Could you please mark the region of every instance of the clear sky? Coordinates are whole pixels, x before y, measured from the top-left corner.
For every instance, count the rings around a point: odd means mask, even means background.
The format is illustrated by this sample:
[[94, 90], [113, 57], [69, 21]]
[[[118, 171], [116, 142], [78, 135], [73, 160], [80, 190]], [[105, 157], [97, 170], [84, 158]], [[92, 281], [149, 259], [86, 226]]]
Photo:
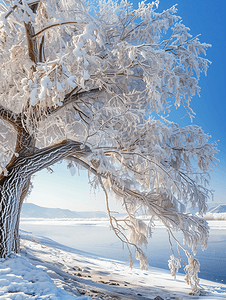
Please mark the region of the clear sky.
[[[194, 36], [201, 33], [199, 38], [201, 42], [212, 44], [212, 46], [207, 52], [207, 57], [212, 63], [209, 68], [207, 78], [203, 73], [199, 84], [201, 88], [201, 97], [194, 97], [191, 105], [192, 109], [197, 113], [193, 123], [202, 127], [205, 132], [211, 135], [213, 141], [218, 141], [218, 147], [220, 151], [217, 157], [220, 160], [211, 175], [211, 189], [215, 190], [215, 200], [217, 203], [222, 202], [226, 203], [226, 16], [226, 0], [160, 0], [159, 11], [166, 9], [177, 3], [178, 13], [182, 18], [184, 24], [191, 29], [190, 33]], [[71, 177], [70, 173], [65, 164], [59, 164], [54, 167], [54, 173], [50, 174], [45, 170], [36, 175], [33, 181], [34, 187], [28, 201], [41, 206], [66, 208], [77, 211], [92, 210], [105, 210], [105, 205], [103, 193], [97, 193], [95, 197], [90, 191], [86, 172], [82, 171], [80, 176]], [[191, 123], [189, 117], [181, 119], [184, 115], [183, 109], [179, 109], [172, 113], [171, 119], [183, 126]], [[134, 0], [134, 4], [136, 7], [139, 1]], [[116, 209], [112, 203], [114, 209]]]

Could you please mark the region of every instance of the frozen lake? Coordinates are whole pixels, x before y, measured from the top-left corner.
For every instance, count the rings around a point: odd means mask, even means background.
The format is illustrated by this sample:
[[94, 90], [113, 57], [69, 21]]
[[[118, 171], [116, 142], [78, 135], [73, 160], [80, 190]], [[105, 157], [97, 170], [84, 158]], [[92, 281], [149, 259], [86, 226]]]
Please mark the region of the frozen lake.
[[[46, 220], [41, 221], [37, 220], [22, 219], [20, 225], [20, 229], [33, 233], [34, 235], [47, 237], [59, 243], [79, 250], [95, 254], [95, 255], [112, 259], [129, 262], [128, 251], [122, 249], [122, 244], [110, 229], [107, 221], [80, 221], [70, 220], [72, 221]], [[204, 252], [199, 248], [196, 256], [201, 264], [201, 268], [199, 277], [205, 279], [222, 282], [226, 284], [226, 221], [210, 221], [210, 228], [211, 226], [208, 248]], [[155, 228], [152, 238], [149, 239], [149, 243], [146, 252], [150, 266], [166, 269], [168, 269], [168, 260], [171, 254], [168, 241], [168, 235], [165, 229], [160, 225]], [[177, 234], [177, 236], [182, 243], [182, 234]], [[139, 264], [135, 259], [133, 264]], [[180, 269], [181, 274], [184, 269]]]

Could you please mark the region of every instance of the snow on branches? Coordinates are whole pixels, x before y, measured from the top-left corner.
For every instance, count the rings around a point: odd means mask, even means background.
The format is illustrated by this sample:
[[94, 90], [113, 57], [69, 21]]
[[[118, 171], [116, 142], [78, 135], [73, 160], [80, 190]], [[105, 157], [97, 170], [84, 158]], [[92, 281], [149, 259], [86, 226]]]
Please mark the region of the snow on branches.
[[[199, 41], [198, 36], [192, 37], [187, 27], [183, 25], [174, 6], [162, 12], [157, 11], [159, 0], [149, 3], [141, 2], [136, 10], [127, 0], [119, 2], [102, 0], [91, 2], [73, 0], [11, 1], [7, 0], [0, 4], [0, 116], [2, 120], [0, 127], [5, 129], [3, 123], [8, 121], [17, 135], [16, 150], [24, 155], [23, 146], [32, 153], [58, 145], [64, 140], [82, 142], [81, 149], [89, 149], [88, 154], [82, 158], [75, 153], [68, 156], [69, 168], [75, 165], [81, 165], [93, 173], [93, 185], [99, 185], [104, 189], [111, 226], [119, 238], [128, 245], [134, 245], [142, 267], [147, 267], [146, 257], [140, 247], [147, 243], [147, 238], [151, 235], [155, 219], [159, 219], [166, 227], [171, 237], [175, 239], [180, 247], [186, 251], [175, 237], [173, 231], [181, 230], [184, 235], [184, 240], [195, 254], [198, 245], [205, 249], [207, 244], [208, 227], [205, 221], [198, 217], [185, 213], [185, 205], [198, 206], [200, 214], [207, 212], [206, 201], [210, 193], [206, 186], [209, 171], [214, 162], [214, 156], [217, 152], [216, 145], [208, 142], [209, 138], [199, 126], [189, 125], [182, 128], [163, 117], [165, 111], [169, 112], [172, 105], [178, 107], [182, 105], [192, 120], [194, 113], [189, 105], [192, 96], [199, 93], [198, 81], [201, 73], [206, 73], [209, 62], [204, 56], [209, 45]], [[109, 191], [117, 195], [128, 215], [124, 220], [118, 220], [112, 215], [108, 202]], [[4, 154], [0, 156], [2, 169], [7, 171], [7, 164], [13, 157], [14, 150], [12, 140], [16, 138], [12, 135], [6, 142], [0, 135], [1, 148], [11, 147], [11, 151], [3, 150]], [[169, 264], [173, 275], [180, 264], [174, 253]], [[29, 143], [17, 138], [21, 130]], [[138, 218], [143, 214], [150, 221], [147, 223]], [[196, 291], [199, 282], [195, 279], [192, 288]], [[188, 274], [193, 263], [189, 262]], [[191, 285], [190, 274], [186, 279]]]

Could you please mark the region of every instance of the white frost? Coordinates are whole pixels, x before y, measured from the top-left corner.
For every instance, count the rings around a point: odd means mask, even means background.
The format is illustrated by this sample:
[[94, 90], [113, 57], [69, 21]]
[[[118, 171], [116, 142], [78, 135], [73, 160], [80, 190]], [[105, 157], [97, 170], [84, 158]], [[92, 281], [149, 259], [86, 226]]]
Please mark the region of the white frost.
[[33, 107], [37, 102], [38, 100], [38, 97], [37, 84], [35, 84], [33, 89], [32, 90], [30, 94], [30, 102]]
[[135, 58], [131, 50], [129, 53], [129, 57], [132, 61], [136, 59]]
[[83, 76], [84, 80], [88, 80], [90, 77], [90, 76], [87, 70], [84, 70], [84, 75]]
[[63, 89], [62, 83], [58, 82], [57, 83], [57, 92], [61, 93], [64, 92], [64, 87]]
[[70, 76], [67, 80], [67, 82], [70, 86], [70, 87], [74, 88], [76, 85], [76, 83], [74, 81], [75, 77], [74, 76]]
[[39, 96], [40, 101], [43, 101], [45, 99], [47, 88], [51, 89], [53, 85], [49, 77], [48, 76], [44, 76], [41, 80], [41, 88]]

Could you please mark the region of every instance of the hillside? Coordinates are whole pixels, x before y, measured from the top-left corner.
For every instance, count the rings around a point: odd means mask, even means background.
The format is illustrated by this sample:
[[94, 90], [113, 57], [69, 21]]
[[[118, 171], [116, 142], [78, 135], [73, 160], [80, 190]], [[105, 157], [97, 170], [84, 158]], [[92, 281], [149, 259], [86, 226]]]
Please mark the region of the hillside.
[[21, 214], [21, 218], [47, 218], [51, 219], [56, 218], [106, 218], [107, 216], [106, 212], [100, 211], [90, 211], [80, 212], [72, 211], [68, 209], [52, 208], [48, 208], [39, 206], [32, 203], [23, 203]]
[[[226, 211], [226, 205], [225, 203], [215, 202], [211, 202], [207, 203], [208, 206], [207, 213], [211, 212], [211, 214], [213, 210], [219, 207], [220, 209], [221, 207], [222, 211], [214, 211], [214, 213], [221, 213], [219, 212], [225, 213]], [[192, 213], [194, 214], [198, 212], [198, 207], [195, 207], [195, 209], [191, 208], [193, 207], [188, 207], [186, 210], [187, 213]]]
[[212, 209], [207, 212], [211, 213], [226, 213], [226, 205], [222, 204], [217, 206], [215, 206], [214, 208], [210, 208]]

